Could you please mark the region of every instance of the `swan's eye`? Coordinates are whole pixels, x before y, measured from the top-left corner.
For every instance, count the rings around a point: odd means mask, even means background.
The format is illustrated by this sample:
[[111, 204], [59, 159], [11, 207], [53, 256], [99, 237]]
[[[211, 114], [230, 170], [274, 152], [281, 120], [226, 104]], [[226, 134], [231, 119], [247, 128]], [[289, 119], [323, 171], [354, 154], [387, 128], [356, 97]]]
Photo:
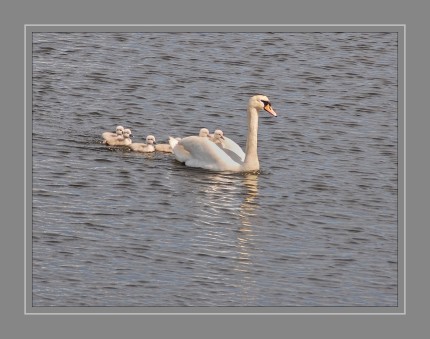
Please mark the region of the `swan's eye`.
[[271, 103], [269, 101], [261, 100], [263, 102], [264, 106], [268, 106], [267, 105], [271, 106]]

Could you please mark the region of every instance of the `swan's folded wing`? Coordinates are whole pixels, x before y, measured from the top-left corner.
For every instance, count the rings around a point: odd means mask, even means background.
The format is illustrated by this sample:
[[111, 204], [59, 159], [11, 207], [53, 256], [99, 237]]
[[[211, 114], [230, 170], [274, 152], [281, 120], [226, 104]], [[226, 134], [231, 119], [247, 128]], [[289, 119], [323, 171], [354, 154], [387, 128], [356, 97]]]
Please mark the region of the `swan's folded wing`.
[[230, 157], [214, 143], [208, 139], [195, 136], [182, 138], [174, 150], [176, 156], [176, 148], [182, 146], [181, 153], [185, 151], [189, 153], [189, 155], [185, 162], [187, 166], [195, 167], [199, 167], [212, 170], [235, 170], [240, 165]]
[[242, 158], [234, 152], [226, 148], [222, 148], [222, 149], [231, 159], [240, 164], [243, 164], [244, 160], [242, 160]]
[[[233, 152], [238, 158], [239, 156], [240, 161], [243, 162], [245, 158], [245, 154], [241, 147], [231, 139], [229, 138], [224, 136], [224, 149]], [[232, 154], [226, 151], [234, 160], [237, 160]]]

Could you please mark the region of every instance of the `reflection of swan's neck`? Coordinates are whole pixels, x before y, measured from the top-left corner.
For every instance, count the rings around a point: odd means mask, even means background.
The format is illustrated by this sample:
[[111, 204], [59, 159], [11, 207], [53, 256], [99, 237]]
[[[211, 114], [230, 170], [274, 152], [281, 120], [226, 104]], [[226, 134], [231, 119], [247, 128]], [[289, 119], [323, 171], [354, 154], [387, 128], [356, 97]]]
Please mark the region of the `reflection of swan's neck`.
[[243, 168], [250, 171], [257, 170], [259, 169], [259, 163], [257, 151], [258, 122], [258, 112], [255, 107], [249, 106], [248, 109], [248, 131], [246, 147], [245, 154], [245, 158]]

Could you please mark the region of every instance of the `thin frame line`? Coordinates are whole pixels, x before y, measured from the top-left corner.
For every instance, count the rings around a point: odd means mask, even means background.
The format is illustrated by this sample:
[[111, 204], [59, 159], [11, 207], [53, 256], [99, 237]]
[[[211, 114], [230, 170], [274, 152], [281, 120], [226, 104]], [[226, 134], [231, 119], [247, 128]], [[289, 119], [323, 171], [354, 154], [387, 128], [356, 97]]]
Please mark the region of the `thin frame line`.
[[[299, 24], [257, 24], [253, 25], [233, 24], [24, 24], [24, 129], [24, 232], [24, 314], [29, 315], [152, 315], [238, 315], [341, 315], [406, 315], [406, 25], [404, 24]], [[237, 27], [334, 27], [342, 26], [343, 27], [403, 27], [403, 132], [403, 218], [403, 271], [404, 275], [403, 280], [404, 285], [403, 292], [403, 312], [399, 313], [294, 313], [224, 313], [220, 312], [214, 313], [136, 313], [43, 313], [36, 312], [32, 313], [27, 312], [27, 231], [27, 180], [26, 175], [27, 159], [27, 118], [26, 120], [27, 111], [27, 27], [52, 27], [50, 26], [65, 27], [87, 26], [90, 27], [106, 27], [110, 26], [117, 27], [205, 27], [220, 27], [224, 26]]]

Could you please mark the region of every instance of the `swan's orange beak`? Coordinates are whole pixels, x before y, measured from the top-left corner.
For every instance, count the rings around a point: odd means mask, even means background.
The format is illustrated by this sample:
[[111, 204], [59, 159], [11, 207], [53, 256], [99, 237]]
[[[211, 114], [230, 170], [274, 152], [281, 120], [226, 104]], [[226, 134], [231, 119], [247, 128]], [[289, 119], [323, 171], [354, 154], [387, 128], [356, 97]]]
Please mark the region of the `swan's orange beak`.
[[272, 115], [276, 117], [277, 115], [277, 114], [273, 109], [270, 104], [271, 103], [267, 103], [264, 107], [265, 108], [263, 109]]

